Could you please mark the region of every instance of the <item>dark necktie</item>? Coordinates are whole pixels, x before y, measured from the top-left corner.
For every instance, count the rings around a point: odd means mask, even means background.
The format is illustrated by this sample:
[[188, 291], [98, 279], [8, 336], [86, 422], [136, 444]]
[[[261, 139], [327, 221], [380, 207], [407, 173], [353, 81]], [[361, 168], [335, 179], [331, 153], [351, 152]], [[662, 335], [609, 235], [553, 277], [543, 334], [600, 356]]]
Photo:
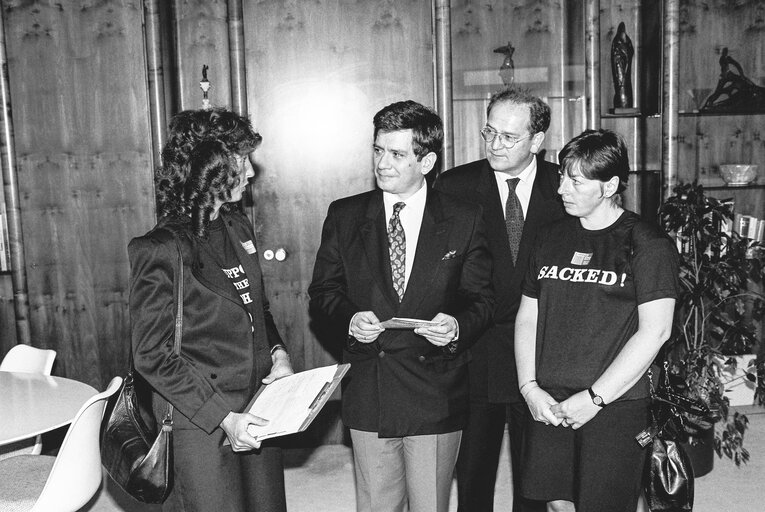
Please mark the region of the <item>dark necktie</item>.
[[515, 265], [517, 256], [523, 229], [524, 219], [522, 207], [515, 191], [516, 187], [520, 180], [519, 178], [511, 178], [506, 180], [509, 188], [509, 193], [505, 208], [506, 228], [511, 251], [512, 260]]
[[405, 268], [406, 246], [405, 234], [400, 219], [400, 211], [407, 205], [402, 202], [397, 202], [393, 208], [393, 212], [388, 225], [388, 232], [389, 252], [391, 267], [393, 284], [394, 288], [401, 302], [405, 289]]

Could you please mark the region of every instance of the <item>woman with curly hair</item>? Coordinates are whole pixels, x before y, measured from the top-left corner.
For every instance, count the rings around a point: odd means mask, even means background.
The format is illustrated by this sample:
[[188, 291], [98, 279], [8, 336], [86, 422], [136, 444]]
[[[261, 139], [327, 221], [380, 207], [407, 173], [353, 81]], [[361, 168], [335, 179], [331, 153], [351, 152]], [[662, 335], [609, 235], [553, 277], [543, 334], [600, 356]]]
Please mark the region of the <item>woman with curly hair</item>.
[[[169, 140], [163, 150], [163, 167], [157, 171], [156, 186], [159, 223], [149, 232], [131, 241], [128, 248], [131, 266], [130, 299], [132, 348], [135, 369], [153, 390], [152, 408], [156, 419], [161, 422], [168, 402], [174, 406], [174, 487], [162, 510], [179, 511], [286, 511], [281, 451], [276, 447], [264, 446], [246, 430], [250, 424], [263, 425], [268, 420], [241, 412], [259, 386], [293, 373], [288, 355], [273, 320], [264, 291], [252, 225], [238, 205], [254, 172], [249, 157], [262, 140], [247, 119], [232, 112], [218, 109], [180, 112], [171, 120]], [[180, 249], [183, 261], [183, 332], [180, 357], [173, 352], [174, 312], [174, 269]]]

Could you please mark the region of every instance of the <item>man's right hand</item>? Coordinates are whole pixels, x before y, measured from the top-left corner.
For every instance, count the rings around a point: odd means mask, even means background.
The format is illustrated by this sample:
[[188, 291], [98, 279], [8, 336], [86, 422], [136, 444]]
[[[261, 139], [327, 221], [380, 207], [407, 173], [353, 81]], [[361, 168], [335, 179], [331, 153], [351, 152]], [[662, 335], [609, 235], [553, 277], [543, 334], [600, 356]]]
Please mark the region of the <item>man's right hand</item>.
[[362, 343], [372, 343], [378, 338], [379, 334], [385, 330], [380, 324], [380, 322], [376, 315], [371, 311], [363, 311], [357, 313], [352, 317], [349, 328], [349, 334]]

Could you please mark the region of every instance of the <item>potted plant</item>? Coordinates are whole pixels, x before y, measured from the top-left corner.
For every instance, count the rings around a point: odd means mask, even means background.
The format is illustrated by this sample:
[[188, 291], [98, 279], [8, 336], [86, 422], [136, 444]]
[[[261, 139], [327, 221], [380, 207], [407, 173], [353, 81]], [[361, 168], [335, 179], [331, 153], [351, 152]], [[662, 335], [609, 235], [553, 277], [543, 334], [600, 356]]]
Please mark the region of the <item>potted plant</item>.
[[[740, 236], [731, 228], [733, 217], [731, 205], [705, 194], [702, 186], [695, 183], [678, 185], [660, 208], [660, 220], [663, 228], [675, 236], [680, 254], [680, 293], [676, 306], [673, 333], [665, 355], [670, 386], [688, 398], [704, 403], [713, 413], [707, 417], [685, 415], [683, 429], [692, 442], [707, 433], [718, 455], [730, 457], [737, 465], [748, 460], [749, 454], [742, 444], [748, 423], [746, 416], [737, 412], [729, 415], [729, 401], [725, 394], [723, 373], [737, 363], [729, 355], [753, 353], [760, 348], [756, 327], [762, 324], [765, 311], [765, 298], [762, 287], [765, 274], [765, 248], [762, 244]], [[756, 383], [755, 401], [765, 406], [765, 385], [762, 350], [760, 355], [745, 372], [743, 377]], [[713, 458], [710, 450], [709, 470]]]

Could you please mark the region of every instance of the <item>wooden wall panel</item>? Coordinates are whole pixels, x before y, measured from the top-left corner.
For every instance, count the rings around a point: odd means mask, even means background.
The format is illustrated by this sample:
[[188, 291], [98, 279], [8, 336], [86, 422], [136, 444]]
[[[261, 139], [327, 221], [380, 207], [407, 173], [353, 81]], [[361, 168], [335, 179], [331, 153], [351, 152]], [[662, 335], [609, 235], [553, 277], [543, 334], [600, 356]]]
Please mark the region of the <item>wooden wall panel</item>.
[[419, 1], [329, 0], [302, 2], [288, 0], [281, 2], [255, 1], [244, 4], [244, 21], [250, 115], [265, 141], [255, 155], [259, 173], [253, 185], [254, 205], [253, 209], [260, 253], [284, 247], [289, 255], [284, 262], [262, 260], [268, 293], [279, 328], [289, 344], [296, 370], [334, 362], [340, 341], [332, 336], [319, 340], [310, 325], [307, 293], [326, 209], [332, 200], [374, 187], [371, 163], [372, 117], [377, 110], [394, 101], [410, 99], [434, 106], [430, 2]]
[[[252, 120], [265, 139], [256, 153], [257, 175], [253, 187], [253, 214], [260, 253], [284, 247], [288, 257], [283, 261], [261, 259], [269, 299], [279, 329], [289, 345], [296, 371], [336, 362], [347, 326], [338, 326], [334, 332], [318, 332], [308, 313], [308, 289], [323, 222], [330, 201], [374, 187], [371, 159], [372, 117], [377, 110], [394, 101], [412, 99], [434, 107], [430, 1], [324, 0], [309, 2], [287, 0], [279, 2], [255, 1], [244, 3], [244, 20], [249, 109]], [[337, 403], [311, 429], [309, 435], [323, 442], [341, 442], [344, 436], [337, 422]]]
[[230, 107], [231, 99], [229, 73], [230, 75], [227, 16], [227, 0], [172, 0], [174, 6], [176, 41], [175, 51], [177, 68], [175, 72], [179, 94], [177, 110], [168, 109], [173, 113], [179, 110], [202, 108], [202, 93], [198, 83], [202, 78], [202, 65], [209, 65], [208, 78], [212, 85], [209, 95], [212, 105]]
[[558, 151], [566, 141], [583, 129], [583, 53], [583, 8], [580, 2], [565, 0], [515, 0], [511, 1], [491, 0], [480, 2], [469, 0], [452, 0], [452, 57], [455, 127], [455, 165], [483, 158], [483, 144], [478, 132], [486, 120], [485, 111], [490, 95], [504, 86], [498, 72], [504, 58], [503, 54], [493, 53], [494, 49], [511, 43], [514, 48], [515, 84], [527, 87], [548, 101], [553, 112], [551, 126], [547, 133], [545, 145], [548, 159], [555, 160]]
[[27, 266], [33, 345], [55, 349], [58, 353], [54, 373], [77, 378], [102, 388], [113, 375], [125, 372], [129, 344], [127, 241], [153, 225], [154, 208], [142, 26], [141, 2], [124, 0], [67, 2], [7, 0], [3, 2], [8, 37], [7, 46], [18, 165], [19, 188]]

